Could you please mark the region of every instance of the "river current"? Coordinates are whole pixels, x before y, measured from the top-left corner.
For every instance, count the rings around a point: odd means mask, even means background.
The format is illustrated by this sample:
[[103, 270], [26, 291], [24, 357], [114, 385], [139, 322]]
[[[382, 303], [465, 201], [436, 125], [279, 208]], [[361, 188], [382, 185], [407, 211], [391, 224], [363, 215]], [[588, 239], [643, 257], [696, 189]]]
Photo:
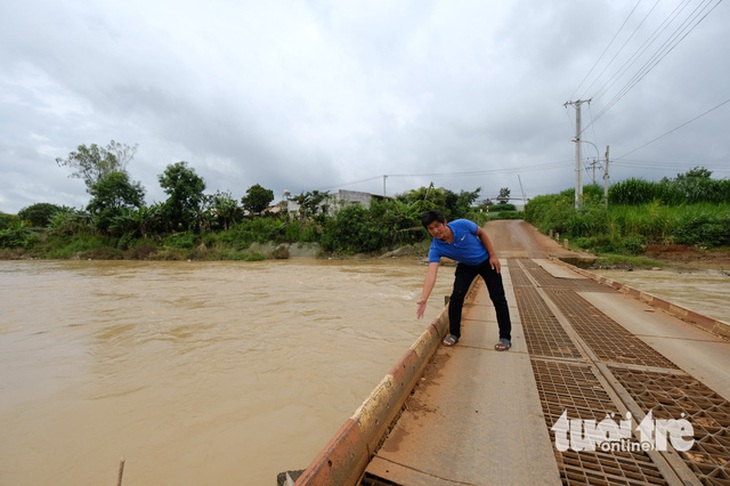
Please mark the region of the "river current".
[[0, 261], [0, 483], [6, 486], [38, 484], [116, 484], [119, 459], [125, 457], [124, 485], [274, 484], [278, 471], [305, 468], [442, 308], [452, 282], [450, 268], [442, 269], [423, 322], [414, 318], [426, 268], [420, 260], [336, 261], [297, 259], [285, 261], [250, 262]]

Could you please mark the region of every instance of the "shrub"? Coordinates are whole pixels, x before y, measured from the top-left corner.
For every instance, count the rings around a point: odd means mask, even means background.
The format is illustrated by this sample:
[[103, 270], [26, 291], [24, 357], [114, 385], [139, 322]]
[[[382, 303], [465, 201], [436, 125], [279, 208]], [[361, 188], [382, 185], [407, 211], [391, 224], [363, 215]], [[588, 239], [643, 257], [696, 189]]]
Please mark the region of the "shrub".
[[496, 204], [489, 207], [489, 211], [492, 212], [511, 211], [515, 211], [516, 209], [515, 205], [514, 204], [506, 203], [498, 203], [500, 204]]
[[484, 214], [479, 217], [473, 217], [467, 218], [476, 222], [479, 226], [483, 226], [486, 221], [520, 219], [524, 219], [524, 213], [516, 211], [504, 211], [506, 212], [489, 213], [489, 215]]
[[0, 212], [0, 230], [7, 229], [12, 224], [19, 221], [20, 219], [18, 216]]
[[571, 216], [575, 211], [574, 206], [574, 201], [566, 195], [561, 193], [557, 195], [548, 195], [538, 196], [529, 201], [525, 208], [525, 219], [544, 233], [552, 230], [565, 235], [569, 229], [569, 220]]
[[686, 244], [696, 244], [710, 247], [719, 246], [730, 245], [730, 213], [727, 212], [718, 214], [705, 212], [695, 215], [687, 215], [681, 219], [672, 233], [675, 238], [677, 243]]
[[44, 250], [44, 256], [48, 258], [57, 259], [65, 259], [74, 257], [83, 258], [88, 258], [87, 253], [97, 248], [101, 248], [105, 247], [114, 248], [116, 242], [113, 238], [107, 237], [91, 232], [84, 231], [70, 236], [61, 236], [57, 235], [49, 237], [41, 246], [40, 250]]
[[327, 220], [324, 227], [321, 243], [324, 250], [351, 254], [356, 253], [367, 253], [379, 250], [384, 247], [383, 242], [388, 240], [388, 231], [380, 220], [373, 220], [372, 215], [369, 210], [356, 203], [339, 211], [334, 218]]
[[164, 244], [170, 247], [180, 249], [191, 249], [198, 245], [198, 235], [193, 232], [184, 232], [182, 233], [176, 233], [169, 236], [164, 239]]
[[31, 246], [36, 239], [37, 235], [29, 225], [23, 220], [16, 219], [5, 228], [0, 230], [0, 247], [11, 248], [27, 248]]
[[621, 239], [617, 246], [617, 248], [620, 252], [633, 255], [637, 255], [644, 252], [646, 248], [645, 245], [646, 240], [642, 235], [638, 234], [634, 234]]
[[42, 228], [47, 226], [53, 216], [65, 208], [49, 203], [37, 203], [22, 209], [18, 212], [18, 216], [22, 219], [30, 222], [32, 226]]
[[607, 212], [605, 208], [594, 204], [584, 206], [584, 209], [570, 213], [570, 217], [566, 235], [570, 237], [593, 236], [601, 234], [605, 232], [607, 225]]
[[571, 243], [581, 248], [592, 249], [601, 253], [611, 253], [617, 251], [611, 239], [604, 235], [599, 236], [589, 237], [579, 237], [574, 239]]
[[250, 219], [246, 219], [236, 224], [228, 231], [220, 233], [218, 237], [219, 241], [228, 245], [237, 250], [243, 250], [247, 248], [254, 242], [265, 243], [270, 241], [275, 242], [281, 242], [286, 239], [287, 229], [287, 225], [277, 218], [261, 217]]
[[642, 179], [631, 178], [617, 183], [609, 188], [609, 203], [623, 205], [636, 205], [648, 203], [655, 199], [657, 196], [656, 184]]

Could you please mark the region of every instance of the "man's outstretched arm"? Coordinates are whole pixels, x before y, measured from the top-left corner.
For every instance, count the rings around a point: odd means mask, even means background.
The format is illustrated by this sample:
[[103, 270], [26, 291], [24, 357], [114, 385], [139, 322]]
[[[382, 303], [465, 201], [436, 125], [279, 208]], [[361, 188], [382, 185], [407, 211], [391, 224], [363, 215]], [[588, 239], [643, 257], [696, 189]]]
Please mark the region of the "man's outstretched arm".
[[422, 318], [426, 309], [428, 299], [434, 287], [437, 277], [439, 262], [429, 263], [428, 269], [425, 278], [421, 298], [417, 303], [418, 306], [416, 315], [418, 319]]

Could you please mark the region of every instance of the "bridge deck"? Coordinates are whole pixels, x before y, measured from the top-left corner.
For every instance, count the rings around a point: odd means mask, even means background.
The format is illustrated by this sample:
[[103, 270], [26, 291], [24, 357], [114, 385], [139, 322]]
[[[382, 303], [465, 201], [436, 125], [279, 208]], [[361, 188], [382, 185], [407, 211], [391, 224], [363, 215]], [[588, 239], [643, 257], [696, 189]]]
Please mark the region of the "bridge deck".
[[[521, 258], [503, 262], [505, 283], [513, 317], [513, 348], [505, 353], [492, 349], [498, 335], [496, 319], [483, 282], [475, 287], [471, 303], [465, 309], [462, 340], [453, 348], [439, 348], [396, 424], [369, 464], [363, 484], [595, 484], [601, 482], [613, 484], [728, 484], [730, 475], [730, 343], [586, 277], [553, 260]], [[634, 451], [558, 451], [551, 428], [565, 411], [570, 419], [595, 419], [597, 423], [613, 412], [617, 424], [629, 410], [638, 423], [651, 409], [654, 419], [687, 419], [694, 427], [694, 445], [688, 452]]]
[[[495, 314], [482, 281], [475, 284], [464, 308], [461, 341], [452, 348], [438, 346], [439, 334], [446, 334], [444, 314], [433, 323], [309, 467], [295, 484], [429, 485], [544, 484], [586, 485], [603, 484], [730, 484], [730, 326], [644, 294], [616, 291], [617, 282], [599, 283], [592, 275], [550, 257], [579, 261], [586, 256], [570, 252], [523, 221], [492, 221], [485, 227], [502, 261], [504, 280], [513, 322], [513, 347], [507, 353], [493, 350], [498, 334]], [[617, 428], [629, 413], [633, 435], [624, 441], [624, 449], [642, 445], [636, 427], [651, 412], [653, 420], [686, 420], [694, 430], [690, 439], [692, 446], [687, 452], [659, 446], [649, 450], [585, 450], [597, 441], [582, 442], [557, 425], [563, 416], [582, 425], [591, 419], [600, 424], [608, 415]], [[405, 407], [388, 434], [382, 434], [403, 403]], [[558, 434], [566, 440], [559, 451], [556, 441]]]

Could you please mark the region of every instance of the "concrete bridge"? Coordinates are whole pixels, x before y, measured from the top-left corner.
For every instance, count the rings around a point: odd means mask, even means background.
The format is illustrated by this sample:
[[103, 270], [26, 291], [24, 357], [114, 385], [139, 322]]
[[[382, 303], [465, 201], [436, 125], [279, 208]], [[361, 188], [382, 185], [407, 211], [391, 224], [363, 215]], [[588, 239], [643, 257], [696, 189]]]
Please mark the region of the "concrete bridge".
[[443, 485], [730, 484], [730, 325], [563, 263], [558, 258], [579, 258], [522, 221], [499, 221], [485, 226], [503, 264], [503, 276], [513, 319], [513, 346], [509, 352], [496, 352], [493, 347], [497, 337], [496, 317], [481, 279], [472, 288], [464, 309], [462, 339], [451, 349], [438, 345], [449, 328], [445, 311], [427, 329], [295, 482], [299, 485]]

